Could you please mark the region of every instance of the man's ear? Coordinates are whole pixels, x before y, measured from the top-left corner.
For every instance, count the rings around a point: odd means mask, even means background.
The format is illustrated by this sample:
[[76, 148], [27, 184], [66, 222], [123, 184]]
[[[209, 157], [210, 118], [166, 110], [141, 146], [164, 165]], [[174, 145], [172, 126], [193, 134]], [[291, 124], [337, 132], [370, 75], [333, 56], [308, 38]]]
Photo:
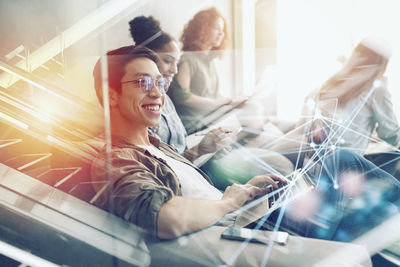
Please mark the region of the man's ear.
[[118, 104], [119, 99], [119, 95], [117, 91], [112, 88], [109, 88], [109, 101], [110, 107], [116, 107]]

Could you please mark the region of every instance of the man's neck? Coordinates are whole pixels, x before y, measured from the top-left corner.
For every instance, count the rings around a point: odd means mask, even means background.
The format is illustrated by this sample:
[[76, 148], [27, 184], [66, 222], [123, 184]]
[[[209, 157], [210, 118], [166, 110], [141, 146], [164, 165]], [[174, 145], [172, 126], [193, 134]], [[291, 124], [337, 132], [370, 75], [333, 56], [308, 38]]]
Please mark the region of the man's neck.
[[124, 140], [129, 143], [140, 146], [148, 146], [151, 144], [149, 140], [148, 132], [148, 128], [146, 127], [132, 127], [131, 125], [127, 126], [126, 124], [112, 124], [111, 131], [112, 129], [112, 135], [120, 138]]

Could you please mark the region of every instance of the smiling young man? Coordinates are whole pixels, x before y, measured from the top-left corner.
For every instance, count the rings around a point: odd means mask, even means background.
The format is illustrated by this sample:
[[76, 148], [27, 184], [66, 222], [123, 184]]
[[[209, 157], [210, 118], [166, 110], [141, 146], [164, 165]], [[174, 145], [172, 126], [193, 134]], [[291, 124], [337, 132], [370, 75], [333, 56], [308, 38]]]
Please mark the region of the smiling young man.
[[[109, 210], [129, 221], [134, 223], [147, 230], [150, 235], [157, 238], [172, 238], [201, 229], [217, 222], [227, 214], [241, 207], [245, 202], [268, 192], [264, 185], [269, 184], [276, 188], [275, 180], [283, 180], [273, 175], [256, 176], [245, 185], [235, 185], [228, 187], [223, 194], [215, 188], [207, 176], [189, 161], [182, 157], [166, 144], [148, 134], [148, 127], [157, 126], [160, 122], [160, 117], [165, 100], [165, 94], [168, 88], [168, 82], [160, 73], [156, 64], [158, 59], [156, 54], [150, 50], [142, 47], [128, 46], [111, 51], [107, 53], [107, 63], [112, 142], [112, 149], [111, 156], [112, 162], [110, 187], [113, 190], [103, 190], [96, 203], [99, 207]], [[95, 184], [106, 179], [106, 152], [102, 151], [94, 161], [92, 165], [92, 180], [96, 190], [100, 190]], [[99, 59], [94, 70], [94, 74], [96, 93], [102, 103], [102, 74]]]

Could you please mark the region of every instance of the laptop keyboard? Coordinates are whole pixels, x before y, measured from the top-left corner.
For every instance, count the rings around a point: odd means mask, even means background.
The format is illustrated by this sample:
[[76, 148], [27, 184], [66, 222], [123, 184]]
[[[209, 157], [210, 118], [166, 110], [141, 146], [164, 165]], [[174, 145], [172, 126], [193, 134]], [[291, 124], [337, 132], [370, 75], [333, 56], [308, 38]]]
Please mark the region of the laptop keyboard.
[[[314, 183], [310, 177], [306, 174], [302, 174], [301, 176], [298, 176], [298, 172], [295, 172], [294, 174], [287, 177], [288, 181], [287, 185], [279, 181], [275, 181], [278, 187], [277, 189], [273, 189], [273, 188], [270, 184], [266, 187], [270, 188], [272, 195], [268, 198], [268, 202], [269, 208], [273, 207], [283, 195], [286, 198], [292, 195], [295, 195], [302, 192], [307, 190], [311, 187], [312, 188], [314, 187]], [[295, 178], [297, 180], [293, 183], [295, 184], [291, 183]], [[290, 189], [290, 192], [287, 190]]]
[[387, 252], [398, 258], [400, 261], [400, 240], [398, 240], [392, 244], [388, 247], [383, 250], [385, 252]]

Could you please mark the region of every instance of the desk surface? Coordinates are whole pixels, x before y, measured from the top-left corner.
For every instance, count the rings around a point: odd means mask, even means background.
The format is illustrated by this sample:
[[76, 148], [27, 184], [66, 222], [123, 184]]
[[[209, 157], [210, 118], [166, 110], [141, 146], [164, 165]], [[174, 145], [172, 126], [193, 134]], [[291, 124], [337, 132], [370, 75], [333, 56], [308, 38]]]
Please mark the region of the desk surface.
[[[365, 248], [352, 244], [291, 236], [285, 246], [274, 245], [270, 247], [266, 245], [254, 243], [247, 243], [222, 239], [220, 237], [225, 227], [213, 226], [202, 231], [174, 240], [148, 244], [150, 252], [152, 266], [267, 266], [288, 266], [372, 266], [369, 255]], [[270, 255], [267, 262], [263, 259], [265, 255]]]
[[379, 141], [381, 142], [370, 142], [365, 152], [365, 155], [370, 155], [379, 153], [390, 152], [398, 151], [398, 148], [397, 148], [400, 144], [397, 145], [397, 147], [391, 145], [383, 141]]

